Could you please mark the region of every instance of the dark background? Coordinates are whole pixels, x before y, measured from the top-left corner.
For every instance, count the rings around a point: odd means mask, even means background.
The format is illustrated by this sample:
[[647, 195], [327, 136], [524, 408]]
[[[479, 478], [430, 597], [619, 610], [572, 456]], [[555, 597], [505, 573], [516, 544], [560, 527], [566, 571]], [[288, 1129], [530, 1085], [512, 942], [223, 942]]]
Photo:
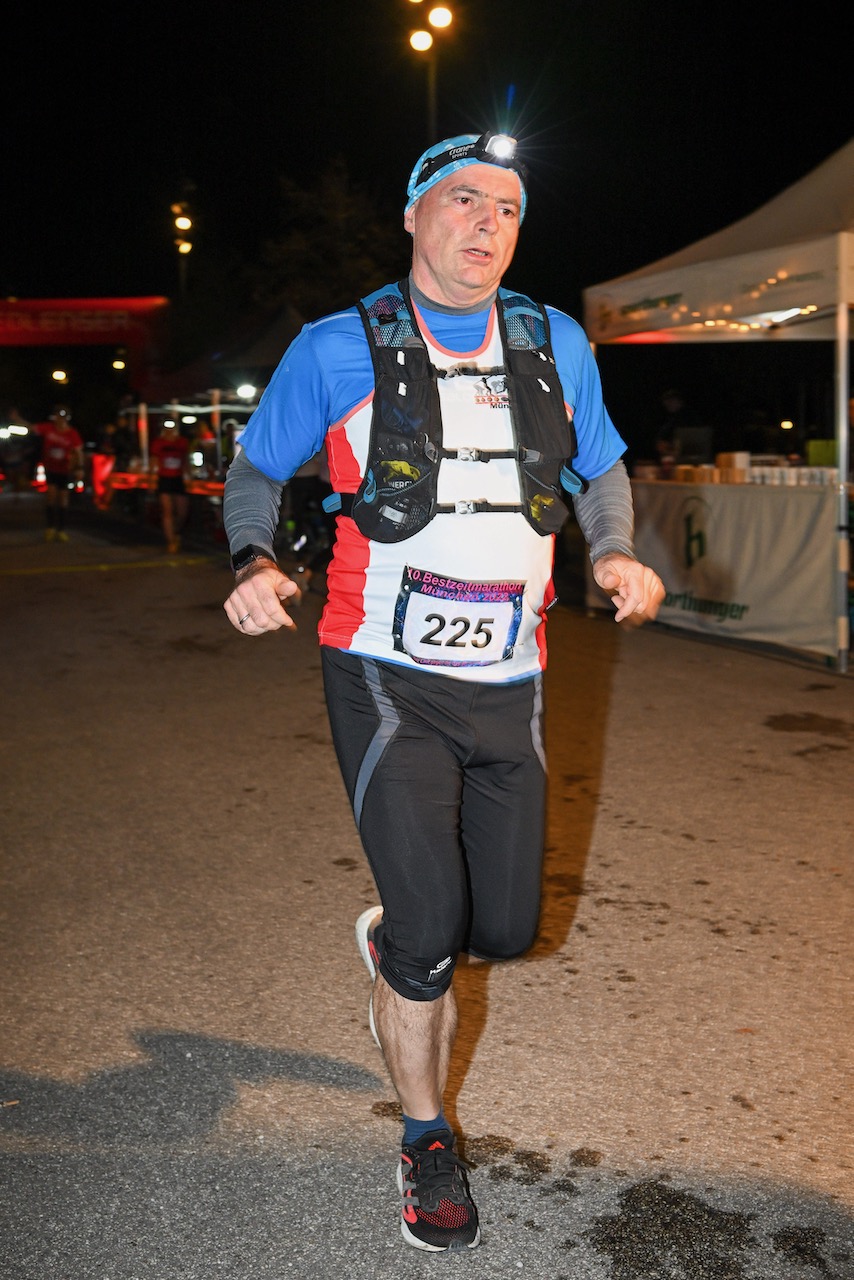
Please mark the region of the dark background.
[[[399, 220], [408, 173], [428, 139], [426, 63], [408, 47], [408, 30], [423, 24], [427, 5], [393, 0], [229, 4], [130, 2], [54, 9], [35, 4], [7, 18], [2, 92], [4, 127], [0, 213], [0, 295], [12, 298], [177, 294], [179, 280], [169, 205], [186, 194], [198, 222], [190, 273], [204, 272], [206, 259], [227, 253], [254, 260], [281, 223], [280, 179], [308, 185], [336, 155], [371, 192], [378, 217]], [[638, 268], [742, 217], [814, 168], [852, 137], [850, 52], [838, 5], [821, 1], [796, 9], [765, 0], [709, 5], [694, 0], [457, 1], [451, 33], [438, 37], [438, 135], [502, 127], [519, 136], [531, 171], [529, 212], [508, 281], [580, 318], [582, 288]], [[662, 387], [676, 382], [706, 415], [735, 423], [762, 401], [773, 412], [823, 415], [833, 368], [829, 346], [797, 343], [776, 350], [599, 350], [611, 412], [627, 432], [655, 418]]]

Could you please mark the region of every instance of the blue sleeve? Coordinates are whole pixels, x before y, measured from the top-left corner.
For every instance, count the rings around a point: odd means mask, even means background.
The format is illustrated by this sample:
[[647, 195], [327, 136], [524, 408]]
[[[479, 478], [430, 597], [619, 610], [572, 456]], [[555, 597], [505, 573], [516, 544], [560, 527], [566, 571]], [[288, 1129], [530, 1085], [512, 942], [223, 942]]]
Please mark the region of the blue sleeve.
[[271, 479], [284, 484], [302, 464], [322, 447], [329, 423], [329, 395], [322, 368], [316, 356], [311, 325], [306, 325], [285, 352], [240, 438], [240, 444], [251, 464]]
[[552, 347], [566, 402], [573, 409], [577, 448], [572, 468], [585, 479], [592, 480], [604, 474], [623, 456], [627, 446], [614, 425], [604, 404], [599, 371], [588, 340], [581, 326], [569, 316], [551, 307], [546, 307], [551, 329]]
[[327, 432], [373, 391], [374, 381], [370, 349], [356, 307], [321, 318], [305, 326], [286, 351], [240, 439], [249, 461], [271, 479], [283, 484], [307, 461], [323, 448]]

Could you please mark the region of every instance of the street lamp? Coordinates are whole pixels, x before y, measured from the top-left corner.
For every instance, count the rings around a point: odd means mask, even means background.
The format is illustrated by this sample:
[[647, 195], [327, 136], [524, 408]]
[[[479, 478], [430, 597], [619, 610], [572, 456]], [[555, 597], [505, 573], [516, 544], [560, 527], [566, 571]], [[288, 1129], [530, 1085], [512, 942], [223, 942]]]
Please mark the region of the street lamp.
[[182, 298], [186, 292], [186, 277], [187, 259], [193, 248], [191, 236], [193, 228], [193, 222], [186, 201], [172, 203], [171, 209], [175, 234], [174, 242], [179, 256], [179, 279], [180, 291]]
[[[427, 54], [428, 102], [428, 146], [436, 141], [437, 129], [437, 50], [432, 32], [423, 28], [410, 33], [410, 45], [417, 52]], [[441, 32], [449, 28], [453, 20], [453, 13], [447, 6], [439, 5], [431, 8], [427, 15], [427, 23], [437, 32]], [[422, 0], [413, 0], [415, 4]]]

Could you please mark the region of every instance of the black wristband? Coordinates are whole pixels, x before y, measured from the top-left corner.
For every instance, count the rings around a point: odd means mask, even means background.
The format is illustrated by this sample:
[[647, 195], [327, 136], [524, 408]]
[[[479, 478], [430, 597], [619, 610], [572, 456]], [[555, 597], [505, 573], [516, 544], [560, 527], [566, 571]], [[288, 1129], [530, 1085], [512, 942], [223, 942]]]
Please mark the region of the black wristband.
[[272, 552], [253, 544], [247, 544], [232, 555], [231, 560], [233, 572], [236, 574], [260, 559], [276, 561]]

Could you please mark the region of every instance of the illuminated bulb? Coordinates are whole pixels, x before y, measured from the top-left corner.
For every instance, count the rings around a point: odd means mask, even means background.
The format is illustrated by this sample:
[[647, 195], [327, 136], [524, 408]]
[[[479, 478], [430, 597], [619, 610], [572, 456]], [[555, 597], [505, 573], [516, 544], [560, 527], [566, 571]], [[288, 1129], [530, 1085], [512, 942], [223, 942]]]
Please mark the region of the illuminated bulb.
[[412, 33], [410, 37], [410, 45], [415, 51], [423, 52], [429, 49], [433, 43], [433, 36], [428, 32], [420, 30]]
[[513, 157], [516, 147], [516, 140], [508, 135], [499, 134], [489, 139], [486, 145], [486, 151], [500, 160], [508, 160]]
[[428, 21], [433, 27], [440, 28], [447, 28], [452, 23], [452, 14], [450, 10], [444, 7], [436, 7], [429, 12], [428, 17]]

